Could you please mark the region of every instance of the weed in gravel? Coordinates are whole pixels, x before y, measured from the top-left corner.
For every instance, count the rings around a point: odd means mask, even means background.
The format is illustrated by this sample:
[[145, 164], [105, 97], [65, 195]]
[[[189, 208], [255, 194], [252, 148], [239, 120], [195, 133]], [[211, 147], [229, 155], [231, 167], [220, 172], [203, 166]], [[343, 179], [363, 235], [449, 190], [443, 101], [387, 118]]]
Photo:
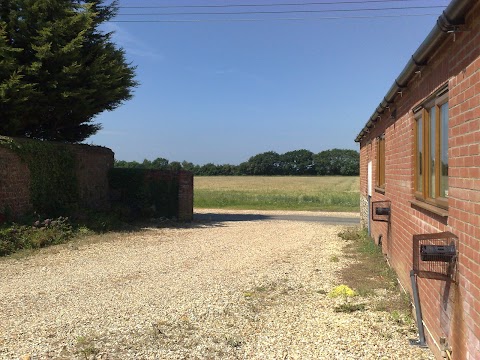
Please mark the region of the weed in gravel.
[[243, 342], [242, 338], [238, 336], [228, 336], [226, 339], [226, 344], [231, 347], [234, 348], [239, 348], [242, 346]]
[[360, 240], [360, 239], [362, 235], [358, 228], [354, 227], [350, 227], [340, 232], [338, 235], [341, 239], [346, 240]]
[[328, 295], [329, 297], [334, 298], [341, 297], [345, 299], [357, 296], [357, 293], [352, 289], [346, 285], [339, 285], [330, 291]]
[[[410, 301], [409, 297], [399, 290], [396, 274], [394, 270], [388, 266], [386, 262], [380, 246], [375, 245], [374, 241], [368, 235], [366, 230], [361, 230], [357, 227], [353, 227], [345, 230], [338, 234], [340, 238], [346, 241], [344, 252], [345, 257], [351, 257], [352, 260], [347, 267], [341, 270], [341, 279], [343, 283], [356, 289], [358, 294], [362, 297], [368, 297], [372, 298], [372, 302], [368, 306], [377, 311], [389, 312], [399, 319], [405, 319], [404, 325], [406, 325], [410, 316]], [[395, 318], [391, 319], [401, 325]]]
[[267, 286], [258, 286], [254, 288], [254, 291], [257, 292], [265, 292], [269, 289], [268, 288]]
[[339, 263], [339, 259], [338, 256], [334, 255], [335, 256], [330, 257], [330, 261], [333, 262], [337, 263], [338, 261]]
[[159, 321], [151, 324], [153, 325], [152, 326], [151, 335], [156, 339], [167, 337], [168, 337], [167, 333], [166, 332], [166, 328], [170, 325], [165, 321]]
[[97, 355], [100, 351], [100, 350], [95, 347], [95, 344], [93, 339], [89, 337], [81, 336], [77, 338], [76, 346], [77, 350], [76, 353], [83, 356], [86, 360], [95, 360]]
[[244, 297], [248, 299], [253, 297], [253, 293], [251, 292], [244, 292]]
[[352, 313], [358, 311], [362, 311], [366, 309], [366, 304], [362, 303], [355, 304], [351, 303], [342, 303], [334, 308], [334, 311], [337, 312], [348, 313]]
[[365, 287], [361, 285], [359, 285], [356, 290], [359, 296], [362, 297], [370, 297], [375, 295], [375, 290], [369, 287]]
[[199, 344], [200, 340], [197, 335], [199, 329], [190, 319], [187, 315], [183, 315], [179, 318], [170, 320], [171, 321], [164, 320], [160, 320], [152, 323], [152, 327], [149, 331], [150, 335], [157, 344], [161, 344], [167, 347], [174, 346], [180, 346], [181, 348], [189, 350], [195, 347]]

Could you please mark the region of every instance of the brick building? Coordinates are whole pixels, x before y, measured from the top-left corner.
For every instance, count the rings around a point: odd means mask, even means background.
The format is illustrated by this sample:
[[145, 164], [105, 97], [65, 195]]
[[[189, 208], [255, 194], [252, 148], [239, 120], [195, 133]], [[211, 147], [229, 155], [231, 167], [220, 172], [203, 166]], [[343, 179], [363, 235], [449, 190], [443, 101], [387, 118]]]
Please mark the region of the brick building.
[[[422, 328], [427, 344], [439, 359], [443, 356], [459, 359], [480, 359], [480, 0], [453, 0], [438, 19], [437, 23], [402, 71], [355, 140], [360, 144], [360, 183], [362, 224], [368, 228], [371, 235], [382, 248], [404, 287], [413, 294], [416, 287], [424, 326]], [[444, 251], [444, 255], [435, 257], [428, 254], [431, 250]]]

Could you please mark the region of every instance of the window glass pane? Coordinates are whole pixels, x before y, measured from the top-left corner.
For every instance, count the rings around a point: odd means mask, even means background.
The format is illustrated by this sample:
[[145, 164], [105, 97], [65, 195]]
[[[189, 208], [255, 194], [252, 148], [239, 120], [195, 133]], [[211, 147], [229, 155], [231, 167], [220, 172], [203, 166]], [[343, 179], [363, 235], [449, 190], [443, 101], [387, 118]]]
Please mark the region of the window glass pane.
[[378, 140], [378, 150], [377, 157], [378, 155], [377, 170], [377, 185], [381, 187], [385, 186], [385, 139], [381, 136]]
[[429, 122], [430, 126], [429, 131], [429, 140], [430, 144], [429, 155], [429, 174], [430, 178], [429, 189], [429, 197], [434, 198], [436, 197], [436, 175], [435, 171], [436, 143], [436, 108], [432, 107], [429, 112]]
[[441, 158], [440, 179], [440, 191], [439, 193], [440, 197], [448, 197], [448, 103], [444, 103], [440, 108], [440, 154]]
[[417, 146], [416, 153], [416, 165], [417, 163], [416, 176], [417, 179], [416, 190], [422, 193], [423, 189], [423, 173], [422, 171], [423, 167], [422, 160], [423, 138], [423, 125], [422, 118], [417, 119], [416, 136], [416, 142]]

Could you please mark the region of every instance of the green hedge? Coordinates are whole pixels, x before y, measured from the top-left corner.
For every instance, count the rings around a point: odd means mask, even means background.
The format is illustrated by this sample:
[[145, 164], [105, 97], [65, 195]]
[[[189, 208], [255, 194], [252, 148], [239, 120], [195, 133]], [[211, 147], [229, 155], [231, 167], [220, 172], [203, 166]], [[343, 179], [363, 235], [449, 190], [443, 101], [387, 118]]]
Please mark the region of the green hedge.
[[162, 217], [173, 218], [177, 216], [178, 212], [178, 177], [174, 172], [140, 169], [114, 168], [109, 171], [109, 183], [112, 194], [112, 206], [124, 216], [129, 218], [152, 217]]

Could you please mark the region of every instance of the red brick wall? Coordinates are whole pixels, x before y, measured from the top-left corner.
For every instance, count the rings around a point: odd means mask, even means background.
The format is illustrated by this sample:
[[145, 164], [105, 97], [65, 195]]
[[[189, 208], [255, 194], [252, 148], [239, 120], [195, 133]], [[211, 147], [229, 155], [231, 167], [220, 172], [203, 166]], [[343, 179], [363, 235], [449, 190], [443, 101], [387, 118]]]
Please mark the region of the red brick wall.
[[179, 189], [178, 200], [179, 198], [178, 215], [178, 219], [181, 221], [191, 221], [193, 218], [193, 173], [186, 171], [180, 171], [178, 174]]
[[[61, 146], [67, 146], [72, 150], [76, 157], [77, 161], [77, 175], [79, 190], [79, 195], [80, 205], [95, 209], [108, 209], [109, 203], [108, 170], [113, 166], [114, 156], [113, 152], [109, 149], [101, 147], [82, 145], [62, 145]], [[17, 217], [26, 214], [32, 210], [32, 205], [30, 202], [30, 172], [28, 166], [15, 152], [4, 147], [0, 146], [0, 214], [11, 211], [13, 216]], [[22, 142], [30, 140], [20, 139], [14, 140]]]
[[[480, 359], [480, 3], [467, 17], [467, 32], [457, 33], [455, 42], [452, 35], [436, 53], [419, 75], [412, 80], [401, 97], [397, 96], [393, 108], [397, 107], [397, 120], [389, 120], [390, 115], [387, 111], [368, 136], [361, 141], [360, 182], [362, 198], [367, 199], [367, 163], [372, 160], [375, 180], [376, 156], [376, 136], [385, 132], [386, 180], [385, 193], [374, 192], [371, 201], [392, 200], [391, 223], [371, 222], [371, 234], [376, 241], [381, 233], [383, 240], [383, 248], [403, 285], [410, 290], [409, 272], [412, 268], [412, 238], [414, 234], [432, 233], [450, 231], [459, 237], [458, 282], [450, 284], [440, 280], [418, 279], [422, 311], [427, 331], [427, 342], [440, 360], [439, 339], [444, 336], [452, 348], [454, 359]], [[423, 101], [437, 89], [448, 82], [449, 88], [449, 180], [448, 217], [442, 217], [422, 208], [412, 205], [414, 180], [413, 133], [414, 121], [412, 109]]]
[[189, 221], [193, 220], [193, 173], [188, 171], [149, 170], [147, 170], [147, 178], [152, 177], [162, 179], [169, 181], [178, 181], [178, 190], [177, 199], [178, 203], [177, 212], [177, 219], [180, 221]]
[[11, 211], [12, 215], [17, 215], [25, 213], [31, 210], [30, 195], [30, 183], [29, 170], [27, 164], [23, 162], [15, 153], [1, 146], [0, 147], [0, 214], [7, 214]]
[[72, 150], [76, 156], [77, 164], [77, 176], [79, 191], [80, 205], [89, 208], [101, 210], [107, 210], [110, 205], [109, 192], [108, 173], [109, 169], [113, 167], [114, 161], [114, 154], [110, 149], [102, 147], [83, 145], [71, 145]]
[[[110, 189], [108, 177], [108, 173], [114, 164], [114, 154], [110, 149], [97, 146], [81, 145], [65, 145], [60, 146], [68, 146], [76, 157], [77, 169], [76, 169], [78, 184], [80, 206], [100, 210], [107, 210], [110, 206]], [[16, 217], [29, 213], [33, 209], [30, 200], [30, 172], [27, 165], [15, 152], [0, 146], [0, 221], [4, 220], [4, 215], [9, 212]], [[178, 211], [177, 218], [181, 221], [191, 221], [193, 217], [193, 173], [186, 171], [173, 172], [169, 171], [156, 171], [152, 170], [148, 176], [161, 177], [172, 181], [176, 179], [179, 185], [178, 194]], [[29, 141], [24, 139], [16, 139], [16, 141]]]

